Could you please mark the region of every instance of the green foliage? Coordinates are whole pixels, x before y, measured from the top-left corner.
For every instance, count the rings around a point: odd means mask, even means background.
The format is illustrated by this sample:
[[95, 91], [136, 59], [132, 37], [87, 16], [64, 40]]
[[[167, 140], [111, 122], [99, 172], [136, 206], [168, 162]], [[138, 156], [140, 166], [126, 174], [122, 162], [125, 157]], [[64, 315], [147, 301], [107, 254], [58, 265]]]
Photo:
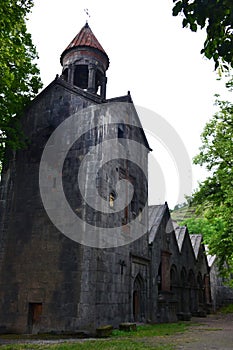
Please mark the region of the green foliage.
[[39, 76], [39, 71], [34, 61], [37, 57], [36, 51], [32, 43], [31, 36], [27, 31], [26, 24], [26, 17], [33, 5], [33, 0], [0, 0], [0, 25], [1, 29], [0, 34], [0, 114], [0, 161], [3, 159], [5, 147], [7, 146], [12, 149], [17, 149], [23, 146], [23, 139], [19, 121], [20, 115], [25, 107], [32, 97], [34, 97], [42, 85]]
[[83, 343], [65, 343], [54, 345], [25, 345], [27, 344], [19, 345], [15, 345], [12, 349], [12, 345], [4, 346], [0, 347], [4, 350], [21, 350], [25, 349], [32, 350], [171, 350], [175, 348], [170, 345], [151, 345], [130, 340], [116, 340], [112, 341], [87, 341]]
[[166, 323], [168, 324], [164, 324], [146, 325], [138, 326], [136, 331], [127, 332], [118, 330], [114, 330], [113, 332], [113, 336], [122, 337], [126, 337], [124, 336], [136, 338], [145, 337], [149, 337], [162, 336], [171, 335], [176, 333], [183, 332], [187, 329], [187, 324], [183, 323]]
[[228, 70], [229, 66], [233, 67], [233, 15], [232, 17], [233, 9], [233, 1], [231, 0], [172, 0], [175, 4], [173, 8], [173, 15], [177, 17], [178, 13], [183, 15], [183, 27], [189, 27], [191, 30], [196, 32], [199, 27], [201, 29], [206, 28], [206, 38], [203, 49], [200, 51], [209, 59], [213, 59], [215, 63], [215, 69], [217, 69], [220, 65], [222, 69]]
[[229, 304], [229, 305], [223, 307], [219, 310], [220, 312], [221, 313], [226, 314], [233, 313], [233, 304]]
[[186, 225], [190, 234], [201, 234], [203, 235], [204, 243], [209, 245], [213, 241], [218, 238], [218, 234], [223, 231], [225, 227], [224, 222], [221, 218], [217, 217], [207, 218], [206, 217], [200, 218], [201, 217], [197, 218], [193, 217], [195, 218], [190, 218], [186, 219], [180, 224], [181, 226]]
[[225, 277], [229, 277], [233, 269], [233, 219], [232, 215], [233, 211], [233, 125], [233, 103], [221, 101], [216, 102], [219, 107], [219, 112], [215, 114], [211, 120], [207, 123], [201, 136], [202, 142], [199, 155], [195, 157], [194, 164], [205, 165], [211, 174], [206, 180], [199, 185], [199, 189], [194, 193], [193, 200], [194, 205], [198, 204], [200, 210], [204, 211], [206, 218], [213, 222], [216, 217], [220, 221], [217, 223], [222, 225], [221, 229], [216, 231], [209, 245], [211, 254], [217, 254], [219, 261], [219, 266], [222, 273]]

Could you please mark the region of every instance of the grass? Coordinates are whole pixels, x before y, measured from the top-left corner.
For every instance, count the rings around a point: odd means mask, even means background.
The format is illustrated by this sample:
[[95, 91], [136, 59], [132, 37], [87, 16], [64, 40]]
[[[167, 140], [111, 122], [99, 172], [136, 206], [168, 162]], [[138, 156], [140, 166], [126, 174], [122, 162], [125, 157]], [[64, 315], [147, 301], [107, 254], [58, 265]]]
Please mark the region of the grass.
[[233, 304], [230, 304], [226, 306], [221, 308], [219, 311], [221, 313], [226, 314], [233, 313]]
[[[126, 332], [117, 330], [114, 330], [111, 338], [100, 340], [89, 340], [73, 342], [69, 343], [66, 339], [62, 339], [63, 342], [58, 344], [45, 344], [44, 341], [46, 337], [42, 335], [41, 338], [41, 343], [33, 343], [33, 338], [31, 343], [28, 342], [31, 341], [27, 338], [27, 343], [22, 343], [25, 342], [25, 337], [21, 336], [14, 337], [10, 336], [1, 336], [0, 339], [17, 339], [17, 344], [0, 345], [0, 350], [78, 350], [170, 350], [174, 349], [173, 345], [169, 344], [169, 340], [165, 337], [171, 335], [182, 332], [188, 329], [188, 325], [184, 323], [176, 323], [174, 324], [162, 324], [138, 326], [137, 331]], [[21, 338], [22, 344], [19, 343]], [[51, 337], [46, 338], [51, 340]]]
[[129, 337], [134, 337], [138, 338], [143, 337], [149, 337], [164, 336], [171, 335], [176, 333], [183, 332], [187, 329], [188, 325], [189, 324], [181, 323], [170, 323], [165, 324], [147, 325], [139, 326], [137, 327], [137, 331], [132, 331], [128, 333], [123, 331], [115, 330], [113, 332], [113, 336], [124, 337], [127, 335]]
[[150, 345], [143, 342], [139, 342], [130, 340], [109, 340], [107, 341], [87, 341], [83, 343], [79, 343], [71, 344], [66, 343], [54, 345], [38, 345], [30, 344], [24, 345], [26, 344], [20, 345], [9, 345], [0, 347], [1, 349], [8, 350], [26, 350], [24, 349], [33, 350], [91, 350], [171, 350], [173, 349], [172, 345]]

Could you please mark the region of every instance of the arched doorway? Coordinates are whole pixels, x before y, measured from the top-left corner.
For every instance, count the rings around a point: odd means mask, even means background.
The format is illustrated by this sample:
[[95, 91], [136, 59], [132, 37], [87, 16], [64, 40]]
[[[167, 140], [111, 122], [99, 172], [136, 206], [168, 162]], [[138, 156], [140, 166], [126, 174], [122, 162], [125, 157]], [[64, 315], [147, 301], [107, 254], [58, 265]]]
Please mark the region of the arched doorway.
[[197, 277], [198, 293], [198, 300], [199, 306], [201, 306], [202, 308], [204, 301], [204, 288], [202, 276], [200, 272], [199, 272]]
[[180, 292], [179, 285], [179, 280], [177, 268], [174, 264], [171, 266], [170, 273], [170, 290], [173, 294], [173, 298], [177, 303], [177, 307], [179, 311], [180, 309], [180, 300], [179, 296]]
[[189, 296], [187, 292], [187, 273], [185, 268], [183, 267], [182, 266], [180, 282], [181, 282], [181, 287], [180, 300], [181, 312], [186, 313], [188, 312], [189, 308]]
[[178, 286], [178, 274], [176, 266], [174, 264], [171, 266], [170, 273], [170, 290], [173, 291], [176, 295], [176, 290]]
[[196, 314], [198, 310], [197, 299], [197, 291], [196, 286], [195, 275], [192, 269], [189, 272], [188, 278], [189, 296], [189, 309], [192, 315], [194, 315]]
[[143, 279], [140, 274], [138, 274], [134, 281], [133, 292], [133, 313], [134, 321], [136, 322], [140, 322], [144, 321], [145, 316], [145, 312], [144, 287], [144, 283]]

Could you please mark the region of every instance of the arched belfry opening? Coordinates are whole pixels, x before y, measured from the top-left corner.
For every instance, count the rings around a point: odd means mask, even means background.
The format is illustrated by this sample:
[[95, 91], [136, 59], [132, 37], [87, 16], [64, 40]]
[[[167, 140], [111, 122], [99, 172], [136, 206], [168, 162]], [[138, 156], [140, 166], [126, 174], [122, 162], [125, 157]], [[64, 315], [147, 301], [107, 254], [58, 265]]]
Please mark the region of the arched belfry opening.
[[86, 65], [78, 65], [75, 67], [73, 79], [73, 83], [74, 85], [79, 87], [85, 90], [87, 90], [88, 86], [88, 66]]
[[61, 63], [63, 67], [62, 74], [63, 79], [74, 86], [106, 99], [106, 85], [107, 84], [106, 71], [109, 65], [109, 58], [89, 27], [88, 22], [85, 25], [72, 41], [61, 55]]

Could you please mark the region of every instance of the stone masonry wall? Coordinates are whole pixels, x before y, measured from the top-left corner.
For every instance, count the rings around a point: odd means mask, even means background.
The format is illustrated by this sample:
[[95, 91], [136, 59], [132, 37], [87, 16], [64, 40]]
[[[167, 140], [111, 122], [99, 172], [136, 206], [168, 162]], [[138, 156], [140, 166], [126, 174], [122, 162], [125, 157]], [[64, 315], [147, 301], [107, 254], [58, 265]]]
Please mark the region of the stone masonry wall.
[[[45, 211], [40, 196], [38, 175], [41, 156], [46, 141], [59, 124], [72, 114], [92, 104], [100, 103], [100, 100], [77, 93], [78, 89], [70, 89], [67, 84], [58, 81], [50, 84], [25, 112], [24, 129], [30, 141], [27, 149], [18, 151], [4, 167], [1, 185], [1, 240], [0, 255], [0, 332], [7, 332], [28, 333], [26, 332], [73, 331], [84, 329], [94, 330], [97, 326], [107, 322], [116, 325], [121, 322], [133, 320], [132, 290], [135, 277], [139, 272], [146, 281], [144, 292], [148, 294], [149, 273], [144, 261], [141, 265], [135, 262], [132, 269], [132, 255], [148, 258], [148, 239], [147, 234], [134, 243], [119, 248], [101, 249], [86, 247], [66, 237], [52, 224]], [[65, 163], [63, 180], [65, 193], [73, 210], [77, 210], [81, 218], [97, 225], [109, 225], [108, 219], [101, 214], [86, 211], [86, 206], [78, 192], [76, 171], [83, 156], [97, 141], [96, 130], [94, 128], [70, 149]], [[110, 163], [100, 173], [100, 194], [108, 201], [109, 190], [113, 190], [119, 178], [119, 170], [127, 168], [123, 175], [133, 183], [139, 183], [133, 203], [128, 212], [122, 211], [111, 219], [114, 226], [119, 219], [121, 231], [122, 219], [126, 224], [140, 208], [139, 197], [144, 203], [147, 197], [147, 183], [141, 178], [142, 174], [130, 164], [121, 161]], [[30, 310], [35, 307], [42, 311], [36, 325], [30, 325]], [[141, 138], [140, 130], [134, 128], [128, 131], [134, 139]], [[117, 128], [111, 128], [105, 135], [110, 135], [118, 132]], [[137, 156], [144, 157], [145, 173], [147, 172], [147, 154]], [[94, 172], [90, 163], [87, 176], [93, 176]], [[98, 118], [93, 114], [88, 114], [86, 124], [91, 123], [89, 118]], [[145, 306], [145, 319], [149, 307]], [[66, 142], [68, 134], [60, 142]], [[97, 185], [93, 180], [93, 191]], [[111, 181], [105, 181], [108, 175]]]

